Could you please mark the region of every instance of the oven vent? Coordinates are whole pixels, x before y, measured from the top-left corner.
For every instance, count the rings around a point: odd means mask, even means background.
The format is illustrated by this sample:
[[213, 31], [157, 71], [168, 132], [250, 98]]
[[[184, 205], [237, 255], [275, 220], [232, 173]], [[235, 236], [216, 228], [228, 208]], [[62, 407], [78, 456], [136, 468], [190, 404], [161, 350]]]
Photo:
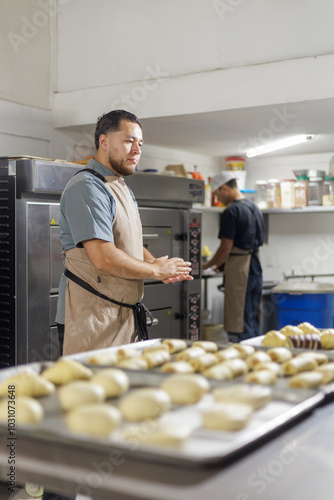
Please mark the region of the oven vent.
[[0, 368], [9, 366], [15, 364], [15, 260], [15, 176], [7, 177], [0, 177]]

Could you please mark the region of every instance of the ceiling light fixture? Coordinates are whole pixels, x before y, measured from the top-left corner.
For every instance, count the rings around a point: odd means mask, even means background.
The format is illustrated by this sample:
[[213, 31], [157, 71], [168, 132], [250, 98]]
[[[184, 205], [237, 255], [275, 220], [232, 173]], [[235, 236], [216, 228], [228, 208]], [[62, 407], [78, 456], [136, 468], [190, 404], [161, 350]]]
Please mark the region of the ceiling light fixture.
[[299, 135], [286, 138], [267, 145], [262, 145], [251, 149], [247, 151], [246, 156], [250, 158], [267, 153], [275, 151], [306, 142], [312, 139], [314, 135], [307, 134], [309, 135], [303, 134], [305, 135]]

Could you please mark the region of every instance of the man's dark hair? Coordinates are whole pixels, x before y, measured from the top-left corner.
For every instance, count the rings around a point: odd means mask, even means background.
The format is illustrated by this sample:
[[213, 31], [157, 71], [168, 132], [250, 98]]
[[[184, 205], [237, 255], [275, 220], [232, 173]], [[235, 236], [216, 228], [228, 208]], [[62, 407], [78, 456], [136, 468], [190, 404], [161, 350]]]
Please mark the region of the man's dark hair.
[[229, 188], [233, 189], [237, 188], [237, 180], [235, 179], [231, 179], [231, 180], [226, 183], [226, 184]]
[[116, 131], [120, 129], [120, 121], [124, 120], [136, 123], [142, 128], [142, 126], [138, 118], [133, 114], [127, 111], [123, 110], [114, 110], [110, 112], [99, 117], [97, 123], [95, 133], [95, 144], [97, 151], [99, 148], [99, 139], [100, 135], [105, 134], [111, 131]]

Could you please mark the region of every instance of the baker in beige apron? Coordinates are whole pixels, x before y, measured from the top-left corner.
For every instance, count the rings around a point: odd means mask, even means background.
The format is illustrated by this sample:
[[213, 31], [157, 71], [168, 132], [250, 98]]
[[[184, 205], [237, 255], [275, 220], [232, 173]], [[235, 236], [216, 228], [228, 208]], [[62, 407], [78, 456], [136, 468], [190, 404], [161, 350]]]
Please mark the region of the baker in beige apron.
[[[134, 341], [137, 335], [135, 326], [133, 309], [116, 305], [89, 292], [71, 280], [67, 279], [65, 299], [65, 321], [64, 354], [65, 355], [129, 343]], [[132, 304], [138, 303], [143, 297], [144, 282], [141, 280], [120, 278], [100, 271], [93, 266], [88, 257], [84, 248], [77, 247], [65, 252], [65, 267], [75, 275], [89, 284], [100, 293], [117, 301]], [[122, 177], [112, 176], [105, 177], [106, 181], [105, 185], [111, 192], [116, 204], [116, 210], [113, 225], [114, 242], [115, 246], [134, 258], [143, 261], [142, 228], [138, 210], [130, 193]]]
[[233, 247], [229, 256], [226, 261], [224, 271], [225, 279], [224, 286], [225, 290], [224, 311], [224, 329], [229, 332], [238, 333], [242, 333], [244, 330], [244, 318], [245, 302], [250, 265], [252, 249], [248, 250], [241, 249], [237, 247]]

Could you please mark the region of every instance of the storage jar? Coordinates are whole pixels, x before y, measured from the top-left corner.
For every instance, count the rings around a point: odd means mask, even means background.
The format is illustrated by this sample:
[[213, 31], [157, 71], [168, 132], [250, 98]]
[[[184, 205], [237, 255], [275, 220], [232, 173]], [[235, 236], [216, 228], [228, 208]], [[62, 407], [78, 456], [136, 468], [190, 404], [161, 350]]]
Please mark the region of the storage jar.
[[268, 180], [267, 193], [267, 200], [268, 208], [277, 208], [281, 207], [281, 200], [280, 181], [277, 179], [270, 179]]
[[323, 183], [322, 204], [322, 205], [327, 206], [333, 206], [334, 204], [334, 177], [325, 177], [325, 181]]
[[317, 206], [322, 205], [322, 194], [323, 178], [321, 177], [311, 177], [309, 178], [308, 189], [308, 205], [311, 206]]
[[255, 196], [255, 202], [257, 206], [261, 209], [265, 209], [268, 207], [267, 200], [267, 188], [268, 184], [266, 180], [257, 180], [255, 186], [256, 193]]
[[299, 208], [307, 206], [308, 194], [308, 178], [305, 176], [298, 176], [296, 181], [295, 182], [295, 202], [294, 206], [295, 208]]
[[295, 204], [295, 183], [294, 179], [285, 179], [280, 183], [281, 197], [281, 207], [284, 208], [293, 208]]

